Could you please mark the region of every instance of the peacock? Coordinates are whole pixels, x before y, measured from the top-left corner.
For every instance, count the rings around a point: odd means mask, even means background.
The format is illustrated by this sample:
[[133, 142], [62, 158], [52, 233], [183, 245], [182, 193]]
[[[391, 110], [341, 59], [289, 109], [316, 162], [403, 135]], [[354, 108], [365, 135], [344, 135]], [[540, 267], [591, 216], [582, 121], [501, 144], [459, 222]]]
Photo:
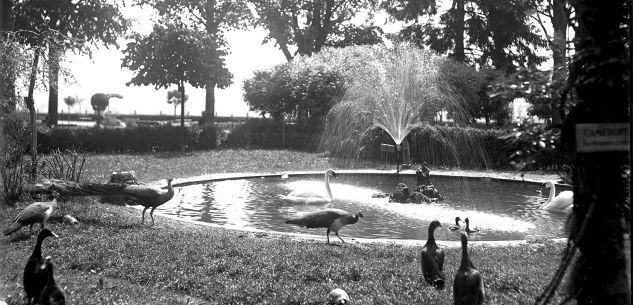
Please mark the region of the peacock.
[[151, 208], [150, 215], [152, 221], [152, 225], [154, 225], [153, 213], [156, 208], [161, 205], [172, 199], [174, 195], [174, 190], [171, 184], [173, 179], [169, 178], [167, 181], [167, 190], [160, 188], [142, 185], [128, 185], [123, 188], [123, 192], [128, 196], [126, 204], [133, 205], [141, 205], [145, 207], [142, 213], [142, 224], [144, 224], [144, 216], [147, 209]]
[[300, 216], [288, 219], [285, 223], [290, 224], [294, 224], [308, 228], [327, 228], [327, 244], [329, 244], [329, 237], [330, 231], [333, 231], [340, 240], [345, 243], [339, 235], [338, 232], [343, 226], [350, 224], [355, 224], [359, 218], [364, 218], [360, 211], [356, 214], [355, 214], [339, 209], [330, 208], [306, 213]]
[[25, 208], [16, 216], [12, 222], [3, 232], [4, 236], [9, 235], [17, 231], [24, 226], [29, 225], [29, 235], [32, 231], [33, 224], [40, 223], [41, 229], [44, 229], [46, 223], [53, 211], [57, 206], [57, 198], [59, 197], [59, 193], [53, 192], [53, 197], [52, 201], [44, 202], [35, 202], [29, 205]]

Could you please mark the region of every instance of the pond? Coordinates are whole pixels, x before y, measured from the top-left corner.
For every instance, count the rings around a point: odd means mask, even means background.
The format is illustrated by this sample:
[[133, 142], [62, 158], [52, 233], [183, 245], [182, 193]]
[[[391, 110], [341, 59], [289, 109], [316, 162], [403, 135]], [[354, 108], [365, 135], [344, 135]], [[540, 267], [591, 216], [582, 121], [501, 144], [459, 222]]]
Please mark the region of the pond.
[[[564, 237], [565, 213], [538, 209], [547, 200], [547, 194], [538, 193], [541, 187], [539, 183], [480, 178], [444, 176], [432, 176], [432, 182], [445, 198], [442, 202], [417, 204], [389, 202], [389, 198], [372, 198], [373, 193], [391, 193], [398, 181], [394, 174], [360, 174], [344, 173], [338, 175], [339, 180], [332, 180], [330, 184], [335, 201], [328, 204], [292, 204], [282, 200], [282, 196], [296, 189], [325, 190], [323, 175], [293, 175], [285, 179], [280, 176], [257, 178], [220, 180], [178, 187], [172, 200], [156, 210], [185, 219], [207, 222], [230, 227], [321, 235], [325, 235], [325, 229], [308, 229], [285, 223], [285, 219], [296, 214], [327, 208], [338, 208], [355, 213], [360, 210], [364, 216], [358, 223], [344, 227], [339, 234], [345, 239], [355, 238], [384, 239], [413, 239], [426, 240], [428, 224], [436, 218], [445, 227], [453, 223], [456, 215], [462, 219], [469, 218], [471, 227], [478, 227], [481, 231], [470, 235], [470, 240], [520, 240]], [[438, 229], [436, 233], [436, 240], [459, 240], [459, 233]], [[415, 183], [415, 175], [401, 175], [399, 179], [411, 188]]]

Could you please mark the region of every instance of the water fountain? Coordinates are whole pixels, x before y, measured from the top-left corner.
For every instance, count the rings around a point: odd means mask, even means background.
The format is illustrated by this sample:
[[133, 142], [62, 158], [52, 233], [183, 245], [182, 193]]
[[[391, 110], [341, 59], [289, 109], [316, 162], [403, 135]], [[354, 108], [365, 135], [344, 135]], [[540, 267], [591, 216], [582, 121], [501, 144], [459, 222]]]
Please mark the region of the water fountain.
[[[442, 68], [451, 61], [431, 52], [422, 50], [407, 44], [400, 44], [386, 51], [377, 49], [376, 52], [387, 52], [381, 56], [370, 56], [374, 60], [364, 68], [371, 71], [364, 71], [353, 80], [339, 103], [332, 108], [328, 115], [322, 141], [323, 149], [356, 157], [365, 146], [363, 142], [372, 135], [372, 131], [379, 129], [387, 133], [394, 142], [396, 149], [396, 157], [400, 154], [402, 143], [411, 131], [423, 125], [434, 130], [434, 126], [430, 124], [440, 111], [447, 111], [452, 114], [455, 121], [466, 121], [467, 112], [467, 100], [475, 96], [474, 92], [468, 92], [467, 88], [457, 88]], [[395, 172], [399, 175], [399, 165]], [[437, 131], [438, 138], [443, 136]], [[450, 141], [444, 141], [450, 145]]]

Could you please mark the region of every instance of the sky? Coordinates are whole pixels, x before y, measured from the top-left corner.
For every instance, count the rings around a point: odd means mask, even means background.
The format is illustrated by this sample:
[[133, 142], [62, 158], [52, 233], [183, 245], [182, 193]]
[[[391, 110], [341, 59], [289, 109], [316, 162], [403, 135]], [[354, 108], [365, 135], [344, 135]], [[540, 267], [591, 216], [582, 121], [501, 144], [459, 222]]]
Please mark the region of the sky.
[[[81, 102], [70, 109], [71, 113], [93, 113], [90, 103], [90, 97], [96, 93], [117, 93], [124, 95], [122, 99], [110, 99], [110, 110], [112, 114], [162, 114], [173, 115], [174, 107], [166, 102], [167, 91], [177, 89], [176, 87], [165, 89], [156, 89], [152, 86], [128, 86], [124, 85], [134, 76], [133, 72], [121, 66], [125, 44], [121, 44], [121, 49], [102, 47], [94, 50], [92, 60], [86, 55], [75, 55], [68, 51], [64, 65], [74, 75], [75, 83], [63, 82], [60, 77], [59, 100], [59, 113], [68, 113], [68, 106], [62, 101], [65, 96], [78, 96]], [[233, 84], [225, 89], [215, 89], [215, 110], [218, 116], [258, 116], [258, 112], [249, 112], [248, 105], [242, 100], [242, 82], [252, 76], [253, 71], [265, 69], [287, 61], [281, 51], [271, 43], [261, 45], [266, 33], [263, 29], [244, 31], [233, 31], [228, 33], [227, 38], [232, 53], [226, 57], [227, 66], [233, 75]], [[186, 86], [185, 89], [189, 99], [185, 106], [185, 112], [194, 115], [201, 115], [205, 104], [205, 90]], [[127, 7], [121, 12], [128, 17], [137, 18], [132, 29], [143, 33], [149, 33], [152, 23], [142, 18], [143, 14], [139, 9]], [[48, 91], [42, 89], [35, 92], [35, 103], [38, 113], [48, 112]]]

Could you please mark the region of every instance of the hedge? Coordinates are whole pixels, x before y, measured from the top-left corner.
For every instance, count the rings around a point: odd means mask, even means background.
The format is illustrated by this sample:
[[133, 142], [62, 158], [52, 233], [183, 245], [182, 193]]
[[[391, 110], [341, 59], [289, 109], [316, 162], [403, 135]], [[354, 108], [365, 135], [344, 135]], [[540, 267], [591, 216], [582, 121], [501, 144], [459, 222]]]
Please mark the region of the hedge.
[[[155, 127], [113, 128], [93, 128], [71, 129], [56, 128], [46, 133], [38, 132], [38, 152], [47, 153], [59, 148], [71, 148], [88, 152], [137, 152], [160, 151], [172, 151], [181, 150], [181, 132], [180, 127], [172, 126], [160, 126]], [[217, 147], [217, 134], [215, 126], [186, 127], [184, 139], [185, 149], [212, 149]]]

